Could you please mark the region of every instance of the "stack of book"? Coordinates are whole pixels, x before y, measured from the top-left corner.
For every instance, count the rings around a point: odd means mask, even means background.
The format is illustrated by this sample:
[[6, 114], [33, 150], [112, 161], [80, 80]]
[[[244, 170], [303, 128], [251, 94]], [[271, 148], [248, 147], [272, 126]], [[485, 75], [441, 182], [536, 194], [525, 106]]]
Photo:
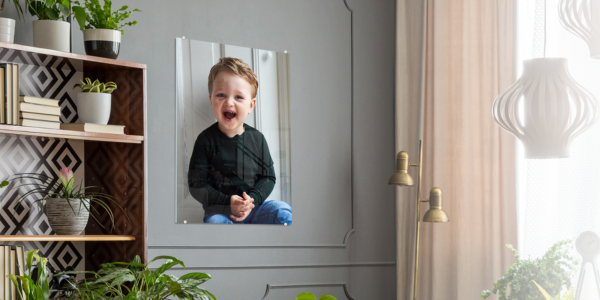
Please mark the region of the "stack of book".
[[18, 125], [18, 120], [19, 104], [18, 100], [19, 90], [19, 64], [4, 63], [0, 63], [0, 96], [4, 100], [0, 100], [0, 124]]
[[[2, 299], [17, 300], [21, 298], [16, 292], [22, 292], [22, 289], [16, 289], [11, 280], [6, 276], [10, 274], [15, 274], [22, 277], [21, 270], [25, 270], [24, 253], [23, 247], [19, 246], [10, 246], [6, 245], [4, 246], [0, 246], [0, 278], [5, 279], [0, 282], [0, 296]], [[24, 299], [25, 294], [22, 294]]]
[[18, 125], [54, 129], [60, 129], [61, 127], [60, 121], [61, 111], [58, 100], [33, 97], [29, 96], [19, 96], [19, 114]]

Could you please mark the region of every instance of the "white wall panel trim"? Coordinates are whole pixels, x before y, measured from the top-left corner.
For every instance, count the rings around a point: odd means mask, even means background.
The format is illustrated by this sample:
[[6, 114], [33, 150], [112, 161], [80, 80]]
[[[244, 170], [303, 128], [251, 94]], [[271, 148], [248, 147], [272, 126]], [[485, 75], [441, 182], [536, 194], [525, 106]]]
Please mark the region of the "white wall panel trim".
[[188, 266], [185, 268], [177, 266], [170, 268], [173, 270], [190, 270], [227, 269], [278, 269], [301, 268], [324, 268], [347, 267], [390, 267], [396, 265], [396, 261], [384, 261], [380, 262], [354, 262], [334, 263], [312, 264], [285, 264], [263, 265], [249, 265], [227, 266]]
[[348, 240], [351, 235], [357, 230], [351, 228], [345, 235], [342, 244], [324, 244], [320, 245], [316, 244], [285, 245], [218, 245], [178, 245], [156, 244], [149, 244], [148, 247], [150, 249], [241, 249], [274, 248], [346, 248], [348, 245]]

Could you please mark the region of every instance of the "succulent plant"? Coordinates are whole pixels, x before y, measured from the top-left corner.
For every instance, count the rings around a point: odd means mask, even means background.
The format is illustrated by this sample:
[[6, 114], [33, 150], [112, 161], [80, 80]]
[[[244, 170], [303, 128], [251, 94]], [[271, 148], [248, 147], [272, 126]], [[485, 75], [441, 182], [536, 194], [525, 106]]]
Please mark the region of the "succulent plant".
[[85, 78], [85, 82], [82, 78], [81, 83], [79, 83], [74, 85], [74, 89], [78, 87], [81, 88], [81, 93], [106, 93], [111, 94], [117, 87], [116, 83], [112, 82], [101, 83], [98, 79], [92, 82], [90, 78]]

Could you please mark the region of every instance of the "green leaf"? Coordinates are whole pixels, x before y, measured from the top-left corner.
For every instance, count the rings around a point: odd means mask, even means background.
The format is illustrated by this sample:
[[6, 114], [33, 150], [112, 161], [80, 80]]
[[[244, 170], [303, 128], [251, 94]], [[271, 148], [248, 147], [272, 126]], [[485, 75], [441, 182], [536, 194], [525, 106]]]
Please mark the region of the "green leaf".
[[315, 296], [311, 293], [300, 293], [296, 298], [296, 300], [317, 300], [316, 296]]
[[165, 263], [155, 270], [155, 273], [158, 274], [162, 274], [166, 271], [170, 269], [172, 267], [179, 264], [183, 266], [183, 262], [179, 261], [181, 260], [175, 259], [177, 260], [167, 260]]
[[337, 300], [336, 298], [330, 295], [321, 295], [319, 298], [319, 300]]
[[68, 1], [66, 5], [60, 3], [57, 5], [59, 10], [62, 15], [67, 16], [71, 13], [70, 12], [68, 5]]
[[73, 13], [80, 26], [80, 30], [83, 31], [84, 31], [86, 25], [86, 21], [87, 15], [84, 8], [83, 8], [79, 6], [74, 6], [72, 7]]
[[4, 180], [6, 181], [2, 181], [0, 184], [0, 188], [3, 188], [9, 185], [10, 183], [11, 182]]

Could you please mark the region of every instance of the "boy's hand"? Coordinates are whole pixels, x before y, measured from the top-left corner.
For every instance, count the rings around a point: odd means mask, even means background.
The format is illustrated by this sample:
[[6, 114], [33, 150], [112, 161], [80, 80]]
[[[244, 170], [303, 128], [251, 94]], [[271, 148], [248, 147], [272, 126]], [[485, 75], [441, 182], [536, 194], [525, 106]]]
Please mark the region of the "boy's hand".
[[253, 203], [254, 199], [250, 198], [244, 191], [243, 198], [236, 195], [232, 195], [230, 201], [232, 215], [229, 217], [234, 221], [239, 222], [244, 220], [249, 214], [254, 207], [255, 207]]

